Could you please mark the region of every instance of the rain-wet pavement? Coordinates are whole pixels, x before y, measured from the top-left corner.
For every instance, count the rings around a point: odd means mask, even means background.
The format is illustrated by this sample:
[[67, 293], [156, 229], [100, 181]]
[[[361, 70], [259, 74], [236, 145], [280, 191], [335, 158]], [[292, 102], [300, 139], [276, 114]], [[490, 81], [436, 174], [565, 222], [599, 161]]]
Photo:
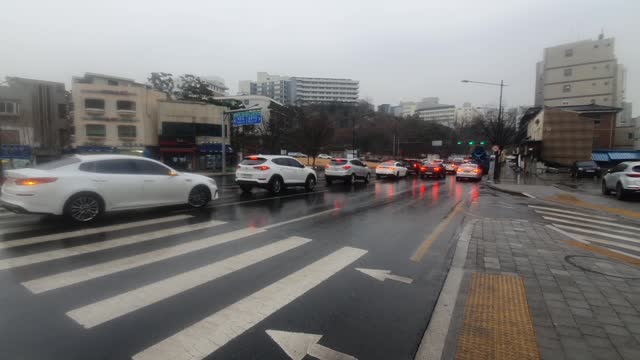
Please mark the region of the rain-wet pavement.
[[[284, 359], [289, 346], [311, 349], [313, 344], [361, 359], [413, 359], [446, 275], [460, 226], [474, 212], [498, 218], [513, 216], [518, 199], [492, 191], [481, 184], [455, 181], [452, 177], [439, 181], [409, 178], [397, 181], [387, 180], [327, 187], [322, 180], [314, 192], [292, 189], [277, 197], [259, 189], [244, 195], [233, 183], [233, 177], [218, 177], [222, 197], [205, 209], [196, 210], [174, 207], [109, 215], [87, 227], [72, 226], [55, 217], [0, 216], [0, 344], [3, 359], [194, 359]], [[315, 334], [323, 337], [296, 336], [289, 333]]]

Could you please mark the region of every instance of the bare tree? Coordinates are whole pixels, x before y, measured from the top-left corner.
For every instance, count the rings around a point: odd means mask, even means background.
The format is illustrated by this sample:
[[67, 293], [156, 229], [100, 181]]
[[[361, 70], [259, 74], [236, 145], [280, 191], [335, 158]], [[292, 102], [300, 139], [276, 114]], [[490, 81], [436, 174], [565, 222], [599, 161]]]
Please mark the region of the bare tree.
[[152, 72], [150, 76], [147, 80], [149, 85], [154, 89], [163, 92], [172, 100], [175, 96], [174, 91], [175, 86], [172, 74], [163, 72]]

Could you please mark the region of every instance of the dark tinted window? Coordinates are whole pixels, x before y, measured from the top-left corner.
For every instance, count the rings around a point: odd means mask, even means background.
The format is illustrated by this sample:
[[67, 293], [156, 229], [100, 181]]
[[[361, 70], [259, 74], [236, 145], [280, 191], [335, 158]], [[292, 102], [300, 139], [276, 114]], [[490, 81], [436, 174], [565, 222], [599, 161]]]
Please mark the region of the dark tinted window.
[[273, 159], [272, 162], [280, 166], [289, 166], [288, 161], [288, 159], [284, 158], [275, 158], [277, 159]]
[[91, 172], [96, 172], [96, 162], [86, 162], [81, 164], [80, 163], [79, 169], [80, 171]]
[[363, 167], [364, 166], [363, 163], [358, 160], [352, 160], [351, 163], [357, 166]]
[[145, 160], [132, 160], [134, 163], [139, 174], [143, 174], [152, 175], [169, 175], [170, 171], [169, 168], [151, 161]]
[[113, 174], [137, 174], [137, 171], [132, 160], [126, 159], [114, 159], [112, 160], [104, 160], [96, 162], [96, 173]]
[[627, 166], [626, 164], [617, 164], [612, 170], [613, 173], [618, 172], [620, 172], [625, 171], [625, 170]]
[[634, 166], [631, 170], [634, 172], [640, 172], [640, 166]]
[[345, 165], [347, 162], [347, 160], [345, 159], [332, 159], [330, 162], [331, 165]]
[[578, 161], [576, 164], [577, 166], [582, 167], [597, 167], [597, 164], [593, 161]]
[[67, 157], [69, 158], [65, 158], [55, 161], [49, 162], [39, 165], [35, 167], [36, 169], [47, 170], [51, 170], [59, 168], [81, 162], [80, 158], [74, 157]]
[[304, 168], [304, 165], [303, 165], [298, 161], [294, 159], [286, 159], [288, 163], [289, 166], [299, 168]]
[[262, 158], [254, 158], [246, 157], [248, 158], [244, 158], [242, 162], [239, 164], [244, 165], [249, 165], [247, 166], [255, 165], [259, 165], [264, 163], [265, 161], [266, 163], [266, 159]]

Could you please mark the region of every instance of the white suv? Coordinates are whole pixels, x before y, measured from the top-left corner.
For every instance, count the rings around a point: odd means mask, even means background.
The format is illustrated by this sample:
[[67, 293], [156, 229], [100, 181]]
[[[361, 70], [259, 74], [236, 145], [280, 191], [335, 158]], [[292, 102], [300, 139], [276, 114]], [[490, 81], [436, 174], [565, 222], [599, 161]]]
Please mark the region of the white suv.
[[332, 159], [329, 164], [326, 165], [325, 170], [325, 177], [327, 185], [331, 185], [333, 181], [339, 179], [348, 184], [354, 184], [356, 179], [363, 179], [365, 183], [369, 183], [371, 175], [368, 167], [362, 161], [355, 159], [343, 159], [339, 158], [337, 159]]
[[265, 188], [274, 194], [280, 193], [285, 187], [300, 186], [304, 186], [307, 191], [313, 191], [317, 182], [317, 176], [314, 170], [306, 167], [293, 157], [278, 155], [257, 155], [245, 157], [242, 162], [238, 165], [236, 173], [236, 182], [244, 192], [249, 192], [255, 187]]
[[640, 162], [623, 162], [610, 169], [602, 179], [602, 193], [605, 195], [609, 195], [612, 191], [616, 191], [616, 196], [619, 200], [623, 200], [627, 195], [634, 194], [640, 194]]

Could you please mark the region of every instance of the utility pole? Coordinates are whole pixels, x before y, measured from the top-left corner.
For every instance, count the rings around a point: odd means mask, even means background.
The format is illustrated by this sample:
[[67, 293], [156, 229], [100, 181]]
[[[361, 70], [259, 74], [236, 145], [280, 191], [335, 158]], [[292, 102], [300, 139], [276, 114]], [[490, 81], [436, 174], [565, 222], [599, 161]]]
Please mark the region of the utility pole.
[[355, 158], [356, 158], [356, 134], [355, 121], [356, 117], [354, 115], [352, 123], [352, 157]]
[[[498, 110], [498, 130], [502, 133], [504, 126], [502, 122], [502, 100], [503, 90], [504, 84], [502, 79], [500, 85], [499, 107]], [[497, 149], [499, 150], [494, 152], [495, 159], [494, 162], [494, 180], [495, 182], [499, 181], [500, 177], [500, 154], [503, 149]], [[498, 137], [499, 141], [502, 135], [502, 134]], [[500, 143], [496, 145], [501, 146]]]
[[221, 128], [222, 136], [222, 147], [221, 145], [222, 153], [222, 175], [224, 175], [226, 171], [226, 128], [225, 130], [226, 121], [227, 117], [232, 115], [228, 114], [225, 110], [225, 112], [223, 112], [222, 123], [222, 130]]

